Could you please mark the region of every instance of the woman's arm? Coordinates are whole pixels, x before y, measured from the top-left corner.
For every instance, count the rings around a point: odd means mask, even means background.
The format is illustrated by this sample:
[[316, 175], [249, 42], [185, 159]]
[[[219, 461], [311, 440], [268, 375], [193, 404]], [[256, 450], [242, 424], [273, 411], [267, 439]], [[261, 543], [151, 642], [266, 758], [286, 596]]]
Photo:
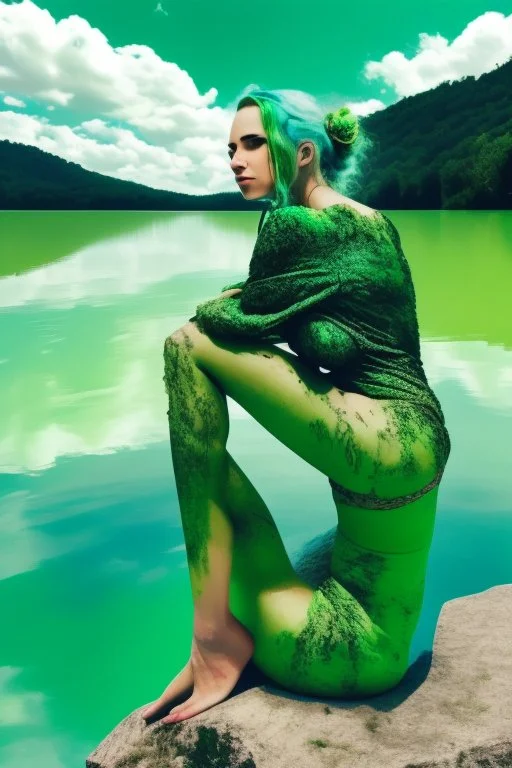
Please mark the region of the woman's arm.
[[258, 237], [249, 266], [249, 273], [246, 281], [224, 287], [229, 290], [239, 289], [239, 295], [225, 294], [197, 305], [195, 319], [203, 332], [229, 338], [248, 338], [264, 340], [282, 340], [282, 335], [289, 320], [306, 312], [326, 299], [335, 296], [339, 289], [338, 275], [316, 242], [319, 234], [317, 223], [309, 213], [304, 213], [294, 206], [272, 212]]
[[272, 341], [283, 341], [282, 332], [287, 321], [336, 294], [339, 289], [337, 276], [327, 273], [320, 275], [317, 270], [304, 270], [290, 274], [273, 276], [269, 278], [249, 279], [244, 289], [238, 291], [238, 295], [216, 297], [198, 305], [194, 319], [204, 333], [230, 338], [248, 338]]
[[[242, 291], [242, 288], [231, 288], [231, 289], [223, 291], [219, 296], [215, 297], [208, 301], [216, 301], [233, 296]], [[196, 314], [189, 318], [189, 322], [191, 321], [198, 322], [198, 315]], [[198, 307], [202, 306], [201, 303]]]

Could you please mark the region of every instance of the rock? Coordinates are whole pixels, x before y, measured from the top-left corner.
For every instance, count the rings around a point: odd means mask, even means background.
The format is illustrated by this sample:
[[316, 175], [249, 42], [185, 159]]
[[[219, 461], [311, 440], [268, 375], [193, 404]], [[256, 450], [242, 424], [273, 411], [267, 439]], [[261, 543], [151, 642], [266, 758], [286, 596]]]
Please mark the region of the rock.
[[[398, 686], [384, 694], [351, 701], [302, 697], [279, 688], [249, 664], [229, 699], [189, 720], [176, 724], [145, 723], [140, 713], [147, 704], [132, 713], [109, 734], [86, 760], [87, 768], [288, 768], [320, 766], [331, 768], [512, 768], [512, 584], [493, 587], [480, 593], [448, 601], [443, 605], [436, 629], [433, 653], [425, 653], [412, 665]], [[296, 565], [310, 583], [322, 580], [334, 533], [329, 531], [311, 542]]]

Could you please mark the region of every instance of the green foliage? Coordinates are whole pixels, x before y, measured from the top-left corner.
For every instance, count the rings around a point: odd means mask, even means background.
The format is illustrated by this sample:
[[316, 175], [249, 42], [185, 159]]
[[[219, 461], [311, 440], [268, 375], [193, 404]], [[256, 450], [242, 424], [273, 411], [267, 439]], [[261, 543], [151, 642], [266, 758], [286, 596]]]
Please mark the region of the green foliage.
[[367, 158], [367, 167], [363, 173], [364, 185], [358, 197], [362, 202], [382, 209], [437, 209], [441, 208], [508, 209], [512, 208], [512, 101], [510, 97], [510, 82], [512, 78], [512, 57], [507, 63], [478, 78], [470, 76], [454, 82], [445, 82], [431, 90], [402, 100], [382, 111], [361, 119], [365, 131], [374, 141], [374, 146]]

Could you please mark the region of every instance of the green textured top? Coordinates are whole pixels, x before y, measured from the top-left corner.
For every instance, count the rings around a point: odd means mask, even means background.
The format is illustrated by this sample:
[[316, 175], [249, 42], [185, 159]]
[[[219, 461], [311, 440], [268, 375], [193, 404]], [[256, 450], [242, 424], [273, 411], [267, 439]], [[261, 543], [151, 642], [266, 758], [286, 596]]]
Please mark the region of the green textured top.
[[299, 206], [290, 206], [270, 212], [257, 238], [250, 261], [248, 277], [245, 281], [225, 286], [222, 290], [239, 286], [243, 291], [231, 297], [215, 298], [198, 305], [194, 318], [202, 332], [224, 339], [284, 342], [312, 367], [328, 369], [333, 383], [341, 389], [380, 399], [401, 399], [424, 404], [435, 410], [444, 422], [439, 401], [428, 384], [421, 360], [415, 294], [410, 269], [402, 249], [398, 230], [384, 214], [362, 215], [351, 205], [337, 204], [320, 210]]

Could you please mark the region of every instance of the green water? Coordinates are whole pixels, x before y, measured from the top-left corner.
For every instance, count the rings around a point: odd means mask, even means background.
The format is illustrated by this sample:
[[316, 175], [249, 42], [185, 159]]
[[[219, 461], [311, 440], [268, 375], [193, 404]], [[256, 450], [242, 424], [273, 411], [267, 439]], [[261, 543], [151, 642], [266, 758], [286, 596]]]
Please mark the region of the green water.
[[[223, 285], [245, 277], [260, 215], [253, 213], [0, 212], [0, 596], [3, 620], [0, 635], [0, 765], [4, 768], [82, 768], [87, 754], [125, 715], [156, 697], [188, 658], [191, 618], [189, 585], [168, 441], [162, 362], [163, 339], [192, 316], [198, 303], [219, 294]], [[439, 609], [446, 600], [512, 581], [512, 473], [510, 469], [512, 422], [512, 326], [509, 309], [512, 280], [512, 214], [508, 212], [392, 212], [387, 212], [400, 231], [415, 283], [424, 363], [429, 380], [441, 402], [452, 439], [452, 452], [441, 486], [424, 606], [410, 658], [431, 647]], [[278, 442], [231, 400], [229, 449], [270, 505], [291, 555], [308, 539], [335, 524], [335, 510], [327, 480]]]

